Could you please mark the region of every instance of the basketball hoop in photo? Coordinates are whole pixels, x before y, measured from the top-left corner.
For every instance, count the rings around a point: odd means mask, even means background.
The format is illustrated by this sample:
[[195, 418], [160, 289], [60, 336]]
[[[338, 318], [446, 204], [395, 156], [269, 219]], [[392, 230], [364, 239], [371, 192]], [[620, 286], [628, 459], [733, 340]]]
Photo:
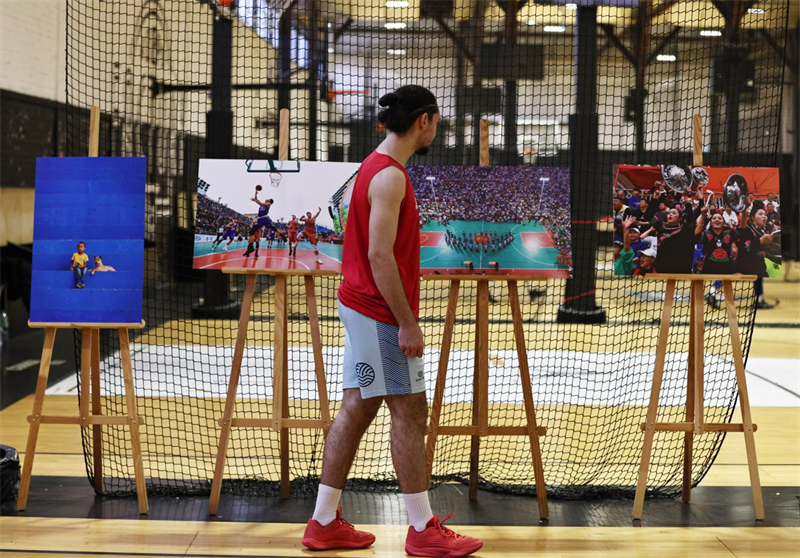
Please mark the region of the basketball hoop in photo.
[[273, 171], [269, 173], [269, 177], [271, 186], [275, 188], [278, 188], [280, 184], [282, 176], [280, 172], [276, 171]]

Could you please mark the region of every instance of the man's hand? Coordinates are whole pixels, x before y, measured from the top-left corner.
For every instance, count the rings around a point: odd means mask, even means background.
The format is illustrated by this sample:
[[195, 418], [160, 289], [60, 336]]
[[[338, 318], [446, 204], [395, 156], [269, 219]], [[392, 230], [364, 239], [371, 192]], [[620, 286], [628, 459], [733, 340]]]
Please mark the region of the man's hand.
[[628, 229], [636, 223], [636, 218], [633, 216], [628, 216], [622, 221], [622, 225], [624, 229]]
[[400, 348], [407, 357], [422, 357], [424, 350], [424, 339], [422, 331], [418, 323], [414, 322], [411, 326], [400, 326], [398, 335]]

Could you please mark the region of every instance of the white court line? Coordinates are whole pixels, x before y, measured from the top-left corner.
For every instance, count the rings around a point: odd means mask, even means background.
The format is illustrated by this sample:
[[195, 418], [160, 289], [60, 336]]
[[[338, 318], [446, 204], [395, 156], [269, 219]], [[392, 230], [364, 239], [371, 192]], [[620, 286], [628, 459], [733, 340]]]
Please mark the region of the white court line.
[[[198, 269], [205, 269], [220, 263], [227, 263], [242, 260], [246, 260], [250, 261], [251, 258], [241, 257], [239, 258], [226, 259], [222, 262], [216, 262], [203, 266]], [[269, 257], [276, 260], [282, 260], [291, 261], [288, 257], [276, 256], [269, 255]], [[310, 269], [308, 265], [303, 263], [304, 262], [295, 261], [296, 264], [299, 264], [307, 269]], [[255, 267], [252, 269], [260, 269]]]
[[[570, 351], [531, 351], [528, 358], [536, 404], [646, 406], [648, 401], [655, 356], [651, 353], [597, 353]], [[173, 345], [165, 346], [132, 344], [132, 357], [138, 397], [225, 397], [234, 348], [202, 345]], [[752, 407], [800, 407], [800, 360], [752, 358], [748, 360], [748, 384]], [[523, 403], [516, 351], [490, 351], [490, 401], [500, 403]], [[240, 397], [264, 399], [272, 397], [272, 347], [250, 347], [245, 349], [240, 388]], [[668, 353], [660, 405], [685, 405], [686, 353]], [[292, 365], [292, 390], [301, 390], [291, 396], [313, 396], [316, 391], [313, 351], [311, 347], [289, 347], [289, 360]], [[341, 366], [344, 348], [327, 346], [322, 349], [330, 397], [335, 400], [341, 399]], [[464, 385], [464, 379], [450, 376], [445, 392], [445, 402], [471, 402], [471, 379]], [[438, 351], [429, 350], [424, 357], [428, 396], [432, 398], [439, 357]], [[47, 390], [48, 394], [77, 393], [77, 376], [71, 375]], [[451, 362], [466, 370], [473, 370], [473, 351], [451, 351]], [[733, 361], [706, 354], [707, 365], [727, 367], [734, 388]], [[727, 405], [733, 396], [733, 392], [706, 399], [706, 406]], [[105, 386], [104, 395], [122, 395], [121, 381], [115, 386]], [[174, 367], [183, 368], [183, 376], [172, 378], [163, 372]], [[119, 353], [106, 357], [101, 366], [119, 364]], [[191, 362], [191, 372], [186, 372], [187, 362]], [[633, 375], [637, 378], [635, 384], [628, 381]]]

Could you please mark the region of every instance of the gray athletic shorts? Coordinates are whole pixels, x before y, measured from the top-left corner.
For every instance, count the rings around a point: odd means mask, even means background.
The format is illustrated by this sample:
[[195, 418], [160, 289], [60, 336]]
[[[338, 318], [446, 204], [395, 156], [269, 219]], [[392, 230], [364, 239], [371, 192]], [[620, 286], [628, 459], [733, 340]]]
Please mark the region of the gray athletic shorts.
[[345, 328], [344, 374], [343, 389], [360, 388], [361, 398], [419, 393], [425, 390], [423, 358], [411, 358], [406, 356], [400, 348], [398, 339], [399, 327], [375, 320], [339, 303], [339, 316]]

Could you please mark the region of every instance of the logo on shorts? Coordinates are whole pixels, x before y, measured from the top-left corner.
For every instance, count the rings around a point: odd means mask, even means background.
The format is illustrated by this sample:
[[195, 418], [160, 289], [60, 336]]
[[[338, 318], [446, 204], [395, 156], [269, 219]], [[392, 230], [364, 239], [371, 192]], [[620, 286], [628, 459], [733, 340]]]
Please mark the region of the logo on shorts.
[[359, 384], [360, 388], [365, 388], [372, 384], [375, 378], [375, 372], [373, 368], [368, 364], [363, 362], [356, 365], [356, 371]]

